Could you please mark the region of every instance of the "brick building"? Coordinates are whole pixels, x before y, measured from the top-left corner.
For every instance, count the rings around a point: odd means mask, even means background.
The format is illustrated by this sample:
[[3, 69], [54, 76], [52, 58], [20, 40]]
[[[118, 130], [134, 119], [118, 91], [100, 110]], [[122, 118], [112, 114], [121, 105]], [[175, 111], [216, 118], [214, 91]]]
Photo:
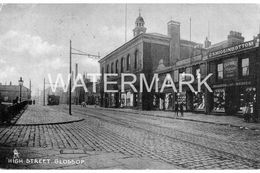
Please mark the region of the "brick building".
[[[146, 33], [146, 28], [144, 28], [144, 20], [140, 15], [135, 22], [136, 26], [134, 30], [134, 38], [124, 44], [100, 60], [101, 73], [103, 78], [105, 73], [117, 73], [118, 77], [110, 77], [109, 80], [117, 81], [118, 85], [108, 86], [119, 91], [118, 93], [104, 93], [103, 84], [101, 80], [101, 106], [108, 107], [130, 107], [148, 110], [154, 109], [161, 110], [173, 110], [176, 103], [184, 103], [184, 111], [191, 111], [208, 113], [224, 113], [230, 115], [238, 114], [242, 112], [246, 104], [252, 105], [254, 114], [260, 114], [260, 80], [259, 35], [252, 40], [245, 42], [241, 33], [233, 31], [230, 32], [226, 40], [219, 43], [211, 44], [207, 37], [203, 45], [195, 42], [184, 40], [180, 38], [180, 23], [172, 20], [167, 23], [167, 35], [155, 33]], [[200, 77], [202, 81], [208, 74], [212, 73], [213, 75], [208, 82], [213, 91], [211, 94], [203, 85], [201, 92], [196, 92], [191, 92], [190, 88], [184, 85], [182, 92], [175, 93], [171, 87], [165, 88], [162, 92], [132, 92], [129, 86], [125, 93], [120, 91], [121, 73], [135, 73], [137, 76], [137, 81], [139, 81], [138, 74], [144, 73], [149, 85], [155, 72], [159, 75], [159, 90], [166, 75], [170, 74], [178, 91], [178, 83], [180, 79], [180, 74], [185, 73], [193, 74], [195, 78]], [[196, 91], [197, 91], [197, 79], [192, 85]], [[139, 90], [139, 82], [135, 82], [135, 87]]]
[[[168, 110], [172, 110], [176, 102], [183, 102], [185, 111], [200, 111], [206, 113], [221, 113], [229, 115], [237, 115], [242, 113], [245, 108], [246, 104], [248, 104], [253, 108], [252, 112], [259, 116], [260, 100], [259, 94], [260, 88], [260, 81], [259, 64], [260, 60], [259, 47], [259, 35], [251, 40], [246, 42], [245, 43], [241, 33], [233, 31], [230, 32], [225, 41], [212, 45], [210, 41], [206, 38], [204, 48], [200, 48], [202, 52], [193, 52], [191, 57], [176, 62], [174, 66], [160, 69], [156, 71], [162, 79], [168, 72], [170, 73], [175, 83], [177, 83], [182, 72], [191, 73], [196, 77], [199, 72], [202, 79], [207, 75], [211, 73], [213, 74], [208, 83], [214, 92], [211, 93], [203, 87], [201, 93], [192, 93], [188, 87], [184, 87], [184, 92], [180, 93], [175, 93], [171, 90], [167, 90], [163, 93], [161, 95], [157, 105], [155, 106], [157, 109]], [[197, 84], [195, 79], [193, 86], [196, 91]]]
[[139, 73], [144, 73], [148, 83], [150, 83], [155, 72], [159, 66], [164, 68], [173, 66], [177, 61], [191, 57], [193, 52], [202, 51], [198, 48], [202, 46], [197, 43], [180, 39], [180, 23], [172, 20], [167, 23], [167, 34], [151, 33], [146, 33], [145, 23], [143, 18], [139, 15], [135, 22], [135, 26], [133, 33], [134, 38], [124, 44], [104, 57], [99, 61], [102, 77], [101, 86], [104, 86], [103, 81], [104, 73], [115, 73], [119, 76], [109, 78], [109, 80], [117, 81], [118, 85], [108, 86], [112, 89], [117, 90], [120, 92], [110, 93], [105, 93], [104, 88], [100, 87], [101, 99], [101, 106], [108, 107], [132, 107], [147, 110], [153, 109], [153, 103], [154, 93], [143, 92], [139, 92], [139, 82], [134, 83], [138, 92], [132, 91], [130, 87], [126, 88], [125, 92], [121, 92], [121, 73], [133, 73], [137, 75], [137, 81], [139, 81]]
[[[18, 85], [12, 85], [10, 82], [10, 85], [1, 85], [0, 83], [0, 99], [4, 102], [8, 102], [12, 103], [16, 98], [16, 97], [20, 98], [20, 86]], [[30, 89], [29, 89], [24, 86], [22, 86], [22, 101], [25, 100], [27, 100], [31, 98], [31, 93]]]

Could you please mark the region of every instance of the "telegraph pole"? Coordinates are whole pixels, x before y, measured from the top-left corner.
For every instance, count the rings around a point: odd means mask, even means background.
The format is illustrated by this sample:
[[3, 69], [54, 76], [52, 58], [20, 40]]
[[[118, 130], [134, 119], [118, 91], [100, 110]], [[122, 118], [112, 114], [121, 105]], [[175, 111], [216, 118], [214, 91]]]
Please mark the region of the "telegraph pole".
[[[98, 52], [98, 55], [89, 54], [85, 52], [78, 50], [74, 48], [72, 48], [72, 42], [70, 39], [70, 57], [69, 55], [70, 61], [70, 75], [69, 90], [69, 114], [72, 115], [71, 110], [71, 91], [72, 85], [71, 78], [73, 77], [72, 72], [72, 55], [85, 56], [86, 56], [91, 59], [99, 60], [100, 59], [100, 55]], [[72, 52], [72, 50], [77, 51], [77, 54], [76, 52]]]
[[190, 18], [190, 42], [191, 40], [191, 16]]
[[45, 106], [45, 79], [44, 77], [44, 82], [43, 95], [43, 106]]
[[70, 41], [70, 57], [69, 55], [70, 61], [70, 67], [68, 68], [70, 68], [69, 72], [70, 70], [70, 75], [69, 90], [69, 114], [72, 115], [71, 110], [71, 90], [72, 84], [71, 79], [72, 75], [71, 77], [72, 70], [71, 63], [72, 65], [71, 54], [71, 39]]

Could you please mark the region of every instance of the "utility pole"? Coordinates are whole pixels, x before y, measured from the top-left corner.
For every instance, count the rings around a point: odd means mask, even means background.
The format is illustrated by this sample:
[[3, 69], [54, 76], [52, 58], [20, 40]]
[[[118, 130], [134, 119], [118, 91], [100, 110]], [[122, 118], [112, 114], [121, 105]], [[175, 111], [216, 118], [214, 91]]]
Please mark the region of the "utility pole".
[[190, 42], [191, 40], [191, 16], [190, 18]]
[[31, 79], [29, 83], [30, 93], [30, 100], [31, 98], [31, 92], [32, 94], [31, 89]]
[[71, 63], [72, 63], [71, 56], [71, 39], [70, 41], [70, 57], [69, 55], [70, 61], [70, 65], [69, 69], [70, 67], [69, 73], [70, 71], [70, 75], [69, 90], [69, 114], [72, 115], [71, 110], [71, 89], [72, 85], [71, 80], [72, 75], [71, 74], [72, 70]]
[[127, 2], [125, 5], [125, 42], [127, 42]]
[[[72, 55], [85, 56], [86, 56], [91, 59], [98, 60], [100, 59], [100, 55], [98, 51], [98, 55], [89, 54], [80, 50], [78, 50], [74, 48], [72, 48], [72, 43], [71, 39], [70, 41], [70, 57], [69, 55], [70, 61], [69, 59], [70, 63], [70, 67], [69, 65], [70, 70], [69, 68], [70, 74], [69, 89], [69, 114], [72, 115], [71, 110], [71, 95], [72, 81], [71, 81], [72, 79], [71, 78], [73, 77], [72, 72]], [[72, 49], [75, 51], [78, 51], [76, 52], [72, 52]]]
[[44, 77], [44, 82], [43, 95], [43, 106], [45, 106], [45, 79]]

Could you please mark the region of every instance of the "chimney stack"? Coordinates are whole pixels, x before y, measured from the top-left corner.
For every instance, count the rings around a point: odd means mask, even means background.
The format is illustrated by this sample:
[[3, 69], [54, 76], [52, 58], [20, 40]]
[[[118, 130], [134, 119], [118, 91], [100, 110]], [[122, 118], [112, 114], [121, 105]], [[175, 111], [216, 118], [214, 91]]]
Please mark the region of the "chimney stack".
[[174, 65], [180, 58], [180, 23], [172, 20], [171, 20], [167, 23], [168, 35], [171, 39], [170, 40], [170, 65]]
[[211, 45], [211, 43], [208, 39], [208, 37], [206, 37], [206, 41], [205, 39], [204, 44], [205, 48], [209, 48]]
[[230, 31], [230, 32], [227, 38], [228, 38], [228, 45], [231, 46], [237, 44], [243, 43], [244, 41], [244, 37], [241, 36], [243, 35], [239, 32], [234, 31]]

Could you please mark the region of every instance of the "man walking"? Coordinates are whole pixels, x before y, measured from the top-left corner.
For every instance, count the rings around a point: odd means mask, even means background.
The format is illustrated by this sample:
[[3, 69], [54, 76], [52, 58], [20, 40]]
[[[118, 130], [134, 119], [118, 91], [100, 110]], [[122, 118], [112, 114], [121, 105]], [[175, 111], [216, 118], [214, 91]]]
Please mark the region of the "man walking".
[[177, 114], [176, 118], [177, 116], [178, 118], [178, 114], [179, 108], [178, 101], [175, 105], [175, 116]]
[[183, 105], [184, 107], [183, 103], [183, 101], [180, 105], [180, 111], [182, 118], [184, 116], [183, 113]]

